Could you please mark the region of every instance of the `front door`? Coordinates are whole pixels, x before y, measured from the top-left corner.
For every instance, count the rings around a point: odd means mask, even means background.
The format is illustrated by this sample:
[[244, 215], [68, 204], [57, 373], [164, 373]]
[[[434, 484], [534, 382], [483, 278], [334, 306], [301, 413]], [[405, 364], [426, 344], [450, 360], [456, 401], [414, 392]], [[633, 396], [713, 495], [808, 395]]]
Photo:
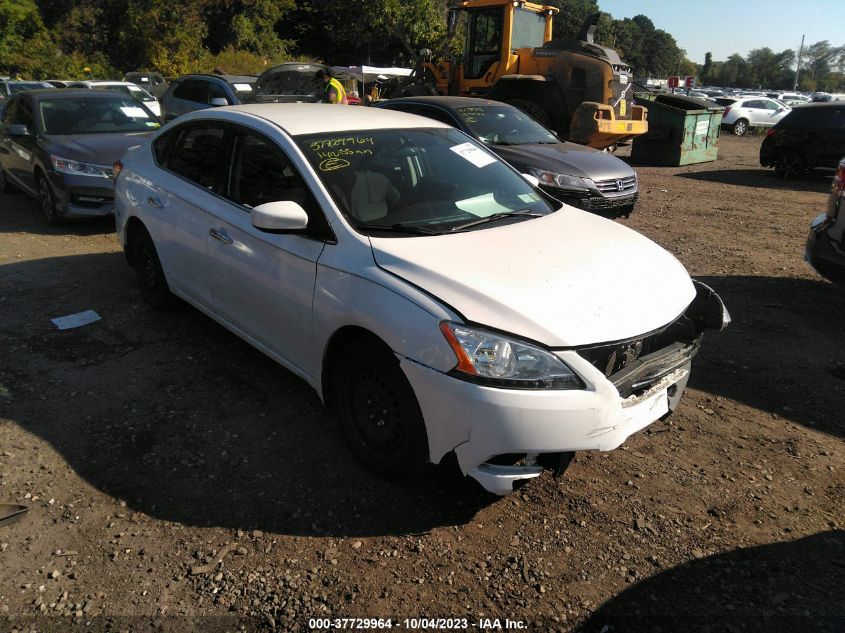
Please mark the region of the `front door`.
[[264, 134], [241, 127], [234, 136], [223, 193], [231, 202], [212, 212], [213, 225], [207, 239], [214, 308], [219, 317], [274, 355], [281, 362], [301, 375], [310, 375], [313, 371], [308, 362], [312, 323], [312, 305], [318, 259], [325, 246], [325, 241], [315, 234], [275, 234], [262, 231], [252, 225], [250, 212], [253, 207], [273, 201], [290, 200], [299, 203], [309, 215], [309, 231], [325, 224], [324, 216], [298, 171], [283, 149]]

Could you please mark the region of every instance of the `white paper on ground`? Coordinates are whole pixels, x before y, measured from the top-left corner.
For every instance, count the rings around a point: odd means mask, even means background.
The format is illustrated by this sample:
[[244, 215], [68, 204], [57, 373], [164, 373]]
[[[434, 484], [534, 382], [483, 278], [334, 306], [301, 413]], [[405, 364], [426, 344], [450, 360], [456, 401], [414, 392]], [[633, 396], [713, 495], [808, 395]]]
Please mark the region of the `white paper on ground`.
[[100, 320], [102, 318], [93, 310], [88, 310], [86, 311], [52, 319], [51, 318], [52, 323], [60, 330], [70, 329], [80, 327]]
[[490, 164], [496, 162], [496, 159], [471, 143], [467, 142], [449, 148], [449, 149], [468, 161], [480, 168]]

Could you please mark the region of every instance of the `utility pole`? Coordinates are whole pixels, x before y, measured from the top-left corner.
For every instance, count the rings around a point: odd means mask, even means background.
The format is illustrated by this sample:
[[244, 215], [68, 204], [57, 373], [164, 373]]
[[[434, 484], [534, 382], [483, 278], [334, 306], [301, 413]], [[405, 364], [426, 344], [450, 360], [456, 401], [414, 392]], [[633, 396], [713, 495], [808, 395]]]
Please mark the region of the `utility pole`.
[[799, 50], [797, 65], [796, 70], [795, 80], [793, 88], [793, 92], [797, 91], [800, 71], [801, 59], [803, 51], [804, 40], [805, 36], [803, 33], [801, 43]]

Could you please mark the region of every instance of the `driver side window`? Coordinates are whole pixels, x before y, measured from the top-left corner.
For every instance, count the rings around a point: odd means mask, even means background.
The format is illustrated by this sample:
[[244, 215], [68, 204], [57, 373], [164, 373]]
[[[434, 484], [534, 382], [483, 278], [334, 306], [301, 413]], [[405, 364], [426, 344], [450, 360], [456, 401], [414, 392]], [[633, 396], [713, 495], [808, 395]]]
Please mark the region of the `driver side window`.
[[502, 23], [502, 10], [482, 11], [473, 15], [469, 53], [469, 62], [464, 69], [465, 77], [472, 79], [481, 78], [494, 62], [498, 61], [501, 45]]

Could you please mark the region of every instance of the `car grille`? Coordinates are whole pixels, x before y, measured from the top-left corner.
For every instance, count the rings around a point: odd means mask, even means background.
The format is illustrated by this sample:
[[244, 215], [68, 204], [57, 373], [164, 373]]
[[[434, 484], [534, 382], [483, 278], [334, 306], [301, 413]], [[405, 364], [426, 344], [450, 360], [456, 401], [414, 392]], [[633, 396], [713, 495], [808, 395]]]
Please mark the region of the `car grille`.
[[690, 360], [697, 351], [701, 335], [700, 331], [686, 314], [661, 329], [640, 338], [576, 350], [579, 355], [584, 358], [605, 375], [616, 387], [623, 398], [642, 393], [661, 378]]
[[634, 193], [633, 195], [613, 197], [614, 198], [593, 197], [590, 201], [590, 210], [596, 210], [613, 209], [621, 207], [632, 206], [638, 201], [638, 193]]
[[637, 185], [636, 175], [623, 178], [594, 181], [596, 188], [603, 194], [613, 194], [636, 191]]

